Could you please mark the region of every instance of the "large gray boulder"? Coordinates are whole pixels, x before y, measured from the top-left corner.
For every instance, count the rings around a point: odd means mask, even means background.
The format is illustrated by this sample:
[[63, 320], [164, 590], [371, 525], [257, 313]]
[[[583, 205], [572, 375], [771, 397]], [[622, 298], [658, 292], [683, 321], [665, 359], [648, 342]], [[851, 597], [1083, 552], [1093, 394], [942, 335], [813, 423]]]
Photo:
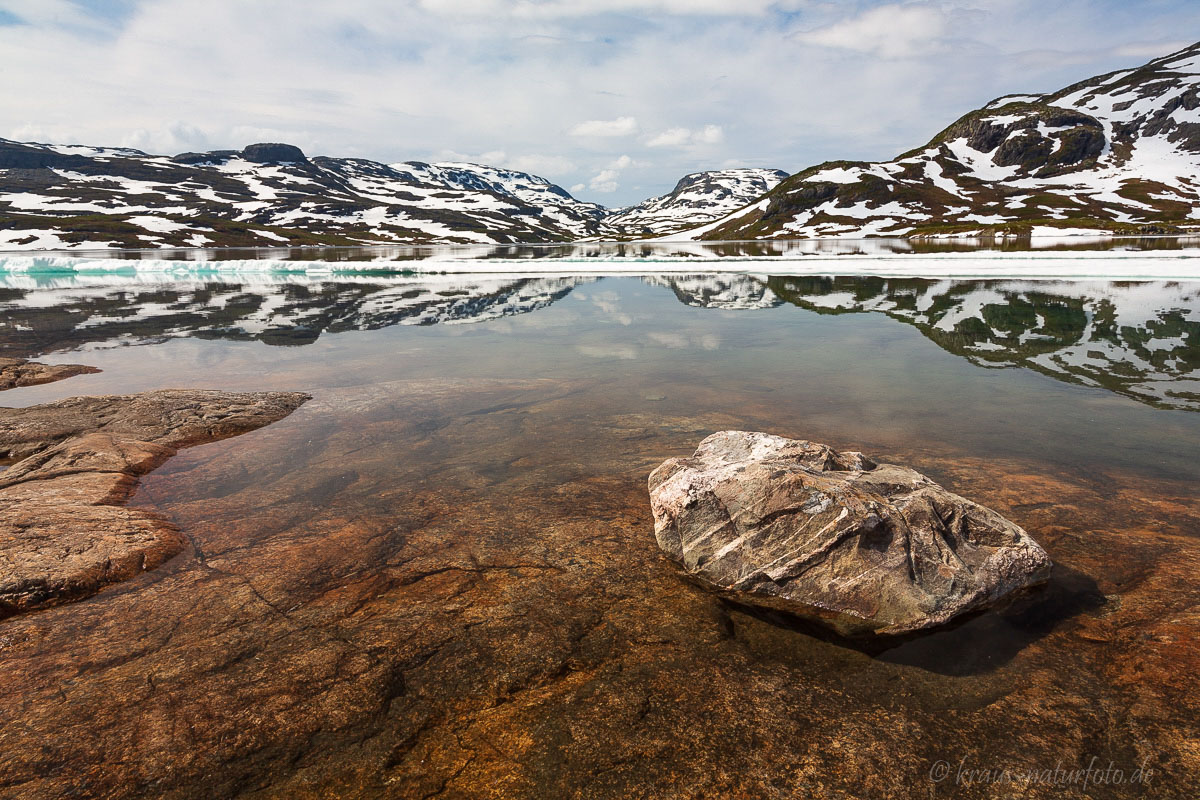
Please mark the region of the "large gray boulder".
[[692, 457], [668, 459], [649, 476], [649, 487], [659, 547], [691, 577], [729, 599], [792, 613], [818, 621], [845, 635], [910, 633], [942, 624], [963, 613], [990, 607], [1011, 594], [1047, 581], [1052, 565], [1048, 555], [1024, 530], [993, 511], [950, 492], [909, 467], [875, 463], [857, 451], [840, 453], [825, 445], [755, 432], [723, 431], [705, 439]]

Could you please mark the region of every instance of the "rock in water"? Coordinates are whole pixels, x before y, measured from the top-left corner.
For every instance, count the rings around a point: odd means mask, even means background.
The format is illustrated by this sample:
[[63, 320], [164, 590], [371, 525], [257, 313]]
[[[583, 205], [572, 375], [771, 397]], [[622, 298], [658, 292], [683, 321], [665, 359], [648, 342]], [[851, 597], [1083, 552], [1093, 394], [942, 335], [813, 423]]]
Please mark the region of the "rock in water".
[[184, 548], [184, 537], [169, 521], [148, 511], [124, 506], [143, 476], [183, 448], [245, 433], [284, 418], [310, 398], [307, 394], [283, 392], [235, 393], [199, 390], [163, 390], [127, 396], [79, 397], [27, 408], [0, 408], [0, 458], [18, 461], [0, 473], [0, 618], [86, 597], [160, 565]]
[[81, 365], [49, 365], [20, 359], [0, 357], [0, 390], [48, 383], [82, 374], [97, 373], [101, 371], [97, 368]]
[[1048, 555], [1024, 530], [993, 511], [950, 492], [909, 467], [875, 463], [858, 452], [839, 453], [826, 445], [755, 432], [723, 431], [706, 438], [691, 458], [667, 460], [650, 475], [649, 486], [658, 544], [691, 577], [728, 598], [817, 620], [844, 635], [908, 633], [940, 625], [963, 613], [990, 607], [1011, 593], [1046, 582], [1052, 566]]

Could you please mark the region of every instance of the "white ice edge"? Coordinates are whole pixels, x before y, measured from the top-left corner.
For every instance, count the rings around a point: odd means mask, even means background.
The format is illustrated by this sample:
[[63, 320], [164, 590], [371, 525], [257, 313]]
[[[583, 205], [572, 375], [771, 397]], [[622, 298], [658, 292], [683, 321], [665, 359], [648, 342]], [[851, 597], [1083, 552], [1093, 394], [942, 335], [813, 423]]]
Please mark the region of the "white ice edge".
[[540, 259], [443, 259], [399, 261], [311, 261], [253, 259], [200, 261], [92, 258], [61, 256], [0, 256], [0, 276], [137, 275], [184, 279], [200, 276], [230, 277], [297, 274], [313, 277], [402, 272], [409, 276], [449, 274], [547, 276], [589, 276], [717, 273], [795, 276], [820, 275], [866, 275], [888, 277], [964, 278], [1133, 279], [1200, 280], [1200, 248], [1156, 253], [1125, 251], [1058, 251], [918, 254], [819, 254], [767, 257], [667, 257], [569, 256]]

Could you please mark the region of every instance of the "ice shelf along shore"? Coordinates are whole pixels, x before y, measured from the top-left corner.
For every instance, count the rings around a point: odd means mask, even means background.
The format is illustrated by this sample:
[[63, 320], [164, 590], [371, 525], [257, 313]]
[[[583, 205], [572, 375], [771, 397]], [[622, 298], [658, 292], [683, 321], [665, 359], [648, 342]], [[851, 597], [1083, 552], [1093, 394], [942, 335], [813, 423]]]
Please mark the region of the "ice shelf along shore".
[[1200, 279], [1200, 247], [1170, 250], [1036, 251], [993, 251], [925, 253], [811, 253], [800, 255], [721, 255], [704, 251], [689, 253], [604, 253], [497, 257], [472, 253], [439, 254], [408, 259], [333, 260], [288, 258], [220, 258], [197, 260], [146, 257], [132, 258], [65, 256], [0, 255], [0, 278], [26, 277], [36, 280], [73, 276], [142, 276], [162, 280], [237, 276], [243, 278], [289, 275], [323, 278], [372, 274], [616, 275], [621, 274], [738, 273], [790, 275], [869, 275], [885, 277], [1112, 279]]

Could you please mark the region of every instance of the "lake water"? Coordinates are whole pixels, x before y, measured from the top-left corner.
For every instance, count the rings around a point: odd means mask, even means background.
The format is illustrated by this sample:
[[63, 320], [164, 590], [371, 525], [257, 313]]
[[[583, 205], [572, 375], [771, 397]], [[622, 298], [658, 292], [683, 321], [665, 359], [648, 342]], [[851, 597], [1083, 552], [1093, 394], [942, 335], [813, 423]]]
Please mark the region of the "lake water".
[[[0, 732], [0, 791], [184, 797], [1004, 797], [1013, 789], [961, 771], [1116, 765], [1124, 779], [1090, 786], [1026, 780], [1019, 796], [1192, 797], [1198, 792], [1195, 673], [1200, 664], [1200, 280], [1043, 280], [774, 273], [768, 252], [733, 275], [695, 269], [577, 269], [575, 250], [553, 274], [308, 273], [165, 274], [160, 270], [0, 270], [0, 354], [98, 366], [102, 373], [5, 393], [7, 405], [29, 405], [78, 394], [123, 393], [167, 387], [309, 391], [315, 398], [286, 420], [250, 434], [183, 452], [146, 478], [133, 502], [176, 520], [193, 546], [166, 566], [85, 601], [0, 622], [0, 713], [9, 721]], [[1051, 586], [1023, 606], [889, 646], [857, 644], [721, 603], [673, 573], [655, 547], [644, 481], [662, 459], [690, 453], [706, 434], [728, 428], [771, 431], [910, 465], [1025, 526], [1057, 563]], [[386, 264], [397, 253], [344, 252]], [[239, 255], [300, 262], [297, 253]]]
[[583, 262], [592, 270], [597, 262], [615, 260], [659, 261], [698, 260], [721, 261], [725, 270], [735, 260], [795, 261], [830, 256], [867, 256], [873, 258], [899, 255], [978, 254], [993, 257], [1000, 255], [1027, 257], [1054, 252], [1084, 254], [1140, 253], [1143, 257], [1164, 254], [1189, 254], [1192, 258], [1200, 244], [1200, 235], [1171, 236], [1095, 236], [1065, 235], [1016, 238], [976, 238], [964, 237], [913, 239], [904, 238], [769, 240], [701, 242], [677, 241], [589, 242], [544, 244], [480, 245], [411, 245], [348, 247], [157, 248], [141, 250], [114, 250], [106, 249], [47, 252], [34, 254], [14, 252], [8, 256], [57, 257], [136, 261], [159, 260], [226, 262], [253, 259], [266, 262], [282, 261], [374, 262], [391, 269], [399, 261], [410, 267], [420, 266], [416, 262], [456, 263], [501, 260]]

